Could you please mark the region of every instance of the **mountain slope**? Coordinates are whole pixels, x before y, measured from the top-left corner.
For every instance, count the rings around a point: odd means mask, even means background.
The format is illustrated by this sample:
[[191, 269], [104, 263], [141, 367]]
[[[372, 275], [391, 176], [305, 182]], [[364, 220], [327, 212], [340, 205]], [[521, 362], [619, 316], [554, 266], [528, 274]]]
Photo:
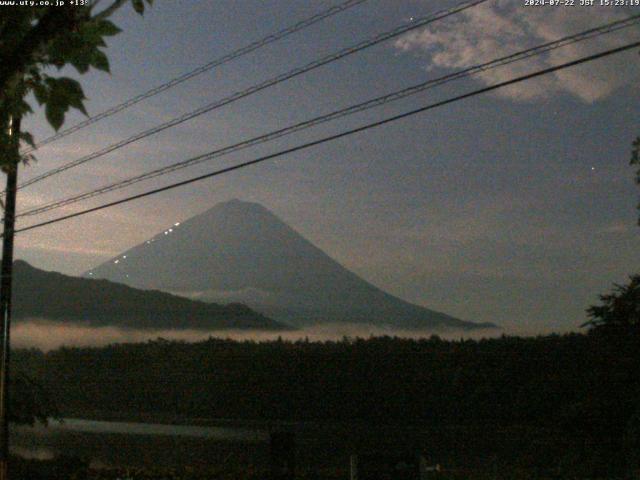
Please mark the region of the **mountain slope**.
[[284, 330], [289, 328], [253, 311], [244, 305], [234, 304], [226, 306], [195, 301], [158, 291], [144, 291], [104, 280], [96, 280], [73, 277], [54, 272], [48, 272], [35, 268], [23, 261], [14, 262], [13, 315], [15, 319], [34, 318], [74, 322], [95, 326], [116, 326], [134, 328], [249, 329]]
[[86, 273], [88, 278], [104, 278], [141, 288], [169, 291], [182, 295], [209, 300], [227, 299], [242, 302], [278, 320], [297, 326], [328, 322], [364, 323], [401, 328], [429, 328], [433, 327], [484, 328], [492, 326], [465, 322], [444, 314], [411, 304], [384, 292], [343, 267], [300, 235], [272, 213], [258, 204], [234, 200], [214, 206], [209, 210], [163, 232]]

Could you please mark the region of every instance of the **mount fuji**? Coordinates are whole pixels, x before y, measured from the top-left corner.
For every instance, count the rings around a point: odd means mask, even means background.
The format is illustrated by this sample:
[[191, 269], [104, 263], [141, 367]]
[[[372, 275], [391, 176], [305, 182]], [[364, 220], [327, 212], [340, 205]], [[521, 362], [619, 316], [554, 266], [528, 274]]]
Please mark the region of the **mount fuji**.
[[216, 302], [240, 302], [275, 320], [297, 327], [326, 323], [368, 324], [383, 327], [406, 329], [457, 328], [467, 329], [496, 328], [493, 324], [464, 321], [405, 301], [381, 290], [345, 268], [307, 240], [266, 208], [256, 203], [233, 200], [215, 206], [203, 213], [175, 225], [83, 274], [86, 278], [105, 279], [142, 289], [157, 289], [198, 300]]

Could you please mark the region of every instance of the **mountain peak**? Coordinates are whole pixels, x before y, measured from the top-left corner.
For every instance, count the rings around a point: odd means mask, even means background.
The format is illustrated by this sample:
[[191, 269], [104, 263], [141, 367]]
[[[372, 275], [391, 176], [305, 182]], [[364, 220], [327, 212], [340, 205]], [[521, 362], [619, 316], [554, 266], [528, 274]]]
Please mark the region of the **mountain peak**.
[[259, 203], [242, 200], [235, 198], [224, 202], [220, 202], [207, 211], [218, 210], [228, 210], [230, 209], [235, 210], [254, 211], [267, 212], [271, 213], [268, 209]]
[[258, 203], [249, 201], [236, 198], [233, 198], [227, 201], [218, 203], [214, 208], [217, 206], [237, 206], [254, 207], [258, 207], [264, 209], [265, 207]]
[[218, 203], [202, 213], [191, 218], [183, 223], [204, 221], [209, 222], [217, 222], [216, 218], [221, 217], [234, 219], [234, 221], [241, 222], [247, 221], [254, 222], [259, 218], [263, 218], [263, 220], [269, 224], [281, 223], [284, 224], [275, 214], [261, 204], [254, 202], [246, 201], [235, 198], [227, 201]]
[[452, 327], [477, 328], [476, 324], [464, 321], [409, 303], [382, 291], [346, 269], [298, 233], [265, 207], [257, 203], [232, 199], [180, 223], [88, 272], [89, 278], [103, 278], [138, 288], [162, 290], [208, 301], [242, 302], [272, 318], [297, 326], [308, 324], [336, 322], [364, 323], [406, 328]]

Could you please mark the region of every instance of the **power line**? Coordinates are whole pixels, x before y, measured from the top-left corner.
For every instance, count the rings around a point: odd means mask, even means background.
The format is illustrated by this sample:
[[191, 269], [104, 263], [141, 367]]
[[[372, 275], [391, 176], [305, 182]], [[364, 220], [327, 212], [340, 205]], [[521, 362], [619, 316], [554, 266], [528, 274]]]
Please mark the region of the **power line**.
[[527, 49], [434, 79], [357, 104], [243, 141], [201, 155], [116, 182], [85, 193], [62, 199], [19, 213], [18, 217], [36, 215], [129, 186], [142, 181], [157, 177], [247, 148], [260, 144], [331, 121], [413, 95], [446, 83], [540, 55], [565, 46], [624, 29], [636, 24], [640, 21], [640, 14], [628, 18], [612, 22]]
[[145, 131], [141, 132], [93, 153], [46, 172], [20, 184], [18, 188], [23, 188], [105, 155], [140, 140], [173, 127], [204, 114], [308, 72], [320, 67], [338, 60], [425, 25], [441, 20], [472, 7], [484, 3], [489, 0], [474, 0], [461, 3], [454, 7], [417, 19], [354, 45], [338, 51], [260, 83], [204, 106]]
[[35, 147], [26, 149], [23, 153], [29, 153], [40, 147], [58, 140], [126, 109], [144, 100], [163, 92], [214, 68], [220, 66], [313, 25], [323, 20], [363, 3], [369, 0], [349, 0], [341, 4], [329, 8], [314, 15], [231, 52], [170, 80], [85, 120], [59, 132], [37, 143]]
[[212, 177], [218, 176], [279, 157], [303, 150], [397, 121], [430, 110], [531, 79], [552, 73], [563, 69], [582, 64], [639, 47], [640, 47], [640, 41], [587, 56], [568, 62], [531, 73], [434, 103], [349, 130], [312, 141], [284, 150], [198, 176], [114, 201], [18, 229], [14, 233], [27, 231], [66, 220], [156, 194]]

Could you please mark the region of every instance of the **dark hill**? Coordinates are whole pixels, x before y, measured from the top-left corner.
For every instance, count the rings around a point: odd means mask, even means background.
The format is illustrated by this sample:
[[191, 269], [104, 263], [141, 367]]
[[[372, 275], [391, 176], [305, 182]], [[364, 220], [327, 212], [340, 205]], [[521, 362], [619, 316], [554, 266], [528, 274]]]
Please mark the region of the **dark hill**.
[[19, 260], [14, 263], [13, 315], [16, 320], [33, 318], [80, 323], [93, 326], [116, 326], [132, 328], [219, 329], [251, 329], [284, 330], [289, 328], [262, 315], [241, 304], [221, 305], [196, 301], [158, 291], [146, 291], [104, 280], [85, 279], [37, 269], [25, 262]]

